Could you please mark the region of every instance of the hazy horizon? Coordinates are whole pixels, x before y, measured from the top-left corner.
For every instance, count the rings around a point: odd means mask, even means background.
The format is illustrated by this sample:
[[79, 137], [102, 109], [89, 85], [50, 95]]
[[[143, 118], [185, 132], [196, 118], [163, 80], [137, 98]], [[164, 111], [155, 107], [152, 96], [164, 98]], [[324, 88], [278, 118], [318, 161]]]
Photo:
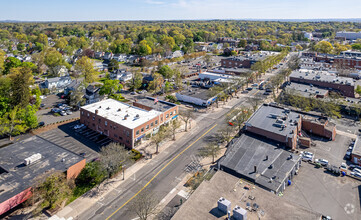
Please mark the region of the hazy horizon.
[[140, 20], [147, 21], [192, 20], [340, 20], [345, 19], [347, 20], [360, 19], [361, 3], [357, 0], [343, 0], [342, 6], [348, 6], [347, 10], [340, 10], [340, 1], [332, 0], [316, 0], [318, 1], [305, 0], [301, 2], [296, 0], [225, 0], [221, 1], [215, 0], [136, 0], [109, 0], [105, 2], [90, 0], [86, 1], [82, 0], [76, 1], [64, 0], [59, 2], [40, 0], [29, 1], [21, 0], [16, 1], [9, 1], [3, 2], [0, 11], [0, 20], [4, 21], [8, 20], [17, 21], [59, 22], [74, 21], [136, 21]]

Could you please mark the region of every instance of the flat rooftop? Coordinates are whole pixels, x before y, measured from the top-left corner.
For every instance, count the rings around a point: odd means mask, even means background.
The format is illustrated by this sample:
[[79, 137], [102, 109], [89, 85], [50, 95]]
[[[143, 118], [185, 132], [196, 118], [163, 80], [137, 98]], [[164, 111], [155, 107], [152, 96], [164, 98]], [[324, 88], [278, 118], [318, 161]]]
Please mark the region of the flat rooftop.
[[326, 71], [318, 71], [301, 69], [297, 71], [293, 71], [289, 77], [311, 80], [315, 81], [326, 82], [334, 84], [342, 84], [352, 86], [354, 86], [354, 82], [353, 79], [345, 77], [340, 77], [330, 73]]
[[[255, 202], [259, 206], [258, 211], [251, 212], [247, 211], [247, 219], [262, 219], [266, 220], [283, 219], [298, 219], [317, 220], [321, 219], [321, 214], [317, 213], [302, 206], [295, 204], [294, 202], [278, 196], [246, 182], [236, 177], [222, 171], [217, 171], [211, 179], [210, 181], [203, 181], [201, 184], [185, 203], [184, 203], [172, 218], [174, 220], [204, 220], [202, 219], [212, 220], [225, 219], [227, 215], [218, 211], [217, 206], [217, 200], [221, 197], [223, 197], [231, 202], [231, 211], [237, 205], [244, 209], [245, 209], [249, 202], [252, 206]], [[250, 185], [250, 190], [243, 189], [245, 185]], [[255, 198], [254, 200], [249, 199], [249, 195]], [[233, 215], [233, 210], [230, 214]]]
[[[290, 111], [283, 108], [266, 105], [262, 105], [249, 119], [246, 124], [247, 127], [254, 127], [284, 136], [288, 137], [292, 137], [293, 133], [297, 126], [298, 125], [294, 122], [298, 122], [300, 118], [300, 114], [293, 111]], [[280, 127], [283, 123], [284, 127]]]
[[352, 154], [361, 156], [361, 136], [357, 136], [356, 140], [355, 141], [354, 147], [352, 151]]
[[189, 96], [191, 97], [198, 98], [203, 100], [207, 100], [213, 97], [216, 97], [211, 95], [211, 91], [209, 89], [203, 88], [196, 86], [192, 85], [194, 86], [189, 86], [189, 88], [188, 90], [184, 90], [178, 93], [181, 95]]
[[302, 96], [307, 97], [315, 97], [316, 95], [325, 96], [328, 94], [328, 90], [313, 86], [299, 83], [291, 82], [290, 84], [285, 87], [285, 90], [289, 92], [289, 91], [292, 92], [292, 91]]
[[[162, 113], [153, 109], [149, 111], [136, 107], [129, 105], [113, 99], [107, 99], [102, 101], [87, 105], [80, 108], [90, 112], [95, 113], [95, 110], [98, 110], [98, 115], [109, 120], [119, 124], [130, 129], [133, 129], [160, 115]], [[128, 116], [126, 120], [125, 116]]]
[[[6, 147], [0, 148], [0, 203], [20, 193], [31, 186], [36, 183], [38, 177], [50, 171], [61, 171], [63, 172], [73, 165], [85, 159], [84, 158], [76, 154], [50, 142], [38, 136], [34, 136], [27, 139], [10, 145]], [[37, 153], [40, 153], [42, 157], [41, 159], [27, 166], [24, 165], [24, 159]]]
[[169, 102], [158, 100], [158, 102], [154, 102], [155, 98], [149, 97], [147, 97], [142, 99], [137, 99], [135, 102], [151, 108], [155, 110], [160, 112], [164, 112], [176, 106], [177, 105]]
[[[249, 180], [265, 187], [272, 191], [277, 192], [293, 168], [301, 158], [297, 155], [289, 152], [283, 149], [277, 142], [266, 139], [256, 135], [248, 134], [243, 134], [242, 136], [233, 140], [220, 164], [224, 169], [226, 171], [238, 176]], [[257, 172], [254, 172], [255, 165], [257, 168]]]

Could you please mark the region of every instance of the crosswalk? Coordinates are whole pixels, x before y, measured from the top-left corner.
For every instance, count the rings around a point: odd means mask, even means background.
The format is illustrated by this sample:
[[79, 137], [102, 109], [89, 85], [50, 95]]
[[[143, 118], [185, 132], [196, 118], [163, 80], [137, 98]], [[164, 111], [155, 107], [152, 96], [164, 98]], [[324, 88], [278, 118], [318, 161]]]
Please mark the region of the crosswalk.
[[77, 144], [72, 141], [68, 141], [70, 140], [68, 139], [72, 137], [68, 137], [58, 134], [60, 133], [56, 133], [56, 130], [52, 130], [47, 132], [46, 132], [39, 135], [38, 136], [45, 139], [50, 142], [75, 153], [79, 155], [84, 156], [87, 160], [91, 160], [98, 157], [98, 154], [93, 150], [86, 146], [81, 144], [82, 143], [77, 143]]

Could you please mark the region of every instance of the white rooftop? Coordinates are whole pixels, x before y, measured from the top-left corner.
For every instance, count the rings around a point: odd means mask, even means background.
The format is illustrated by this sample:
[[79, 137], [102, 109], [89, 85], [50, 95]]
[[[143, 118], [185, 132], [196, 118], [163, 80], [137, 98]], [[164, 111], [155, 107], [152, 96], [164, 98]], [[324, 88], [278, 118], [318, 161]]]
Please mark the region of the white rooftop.
[[[160, 115], [161, 112], [153, 110], [149, 111], [132, 106], [113, 99], [107, 99], [102, 101], [87, 105], [81, 108], [90, 112], [95, 113], [95, 110], [98, 110], [98, 115], [111, 121], [128, 128], [133, 129]], [[125, 120], [125, 116], [129, 116], [126, 118]]]

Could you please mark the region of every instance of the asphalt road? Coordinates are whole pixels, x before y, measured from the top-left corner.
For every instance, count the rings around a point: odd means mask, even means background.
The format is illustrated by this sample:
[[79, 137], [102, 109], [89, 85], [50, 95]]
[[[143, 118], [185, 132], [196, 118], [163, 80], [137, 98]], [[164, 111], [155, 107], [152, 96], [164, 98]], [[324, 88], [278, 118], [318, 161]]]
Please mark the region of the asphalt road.
[[[223, 108], [222, 110], [214, 113], [203, 114], [199, 113], [197, 120], [197, 127], [193, 129], [160, 154], [131, 177], [127, 178], [122, 186], [113, 190], [99, 202], [89, 208], [87, 212], [76, 218], [79, 219], [133, 219], [137, 216], [130, 208], [132, 200], [140, 193], [145, 190], [152, 192], [160, 200], [166, 196], [183, 178], [187, 174], [185, 170], [186, 166], [192, 162], [196, 157], [198, 150], [206, 144], [207, 137], [210, 137], [223, 127], [227, 125], [225, 121], [225, 116], [232, 108]], [[252, 90], [249, 94], [239, 96], [242, 98], [235, 100], [232, 107], [246, 104], [246, 97], [258, 95], [259, 90]]]

